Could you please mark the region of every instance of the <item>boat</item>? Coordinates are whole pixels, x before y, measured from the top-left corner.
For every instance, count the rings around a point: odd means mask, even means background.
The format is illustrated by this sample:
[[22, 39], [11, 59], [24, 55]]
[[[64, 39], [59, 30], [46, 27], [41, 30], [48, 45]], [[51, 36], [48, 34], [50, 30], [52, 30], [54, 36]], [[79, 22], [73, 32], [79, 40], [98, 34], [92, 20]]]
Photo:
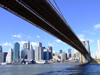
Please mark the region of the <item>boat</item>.
[[94, 61], [90, 63], [96, 64], [100, 64], [100, 61]]
[[7, 65], [7, 63], [1, 63], [1, 65]]
[[39, 60], [35, 62], [38, 64], [49, 64], [48, 61], [44, 60]]

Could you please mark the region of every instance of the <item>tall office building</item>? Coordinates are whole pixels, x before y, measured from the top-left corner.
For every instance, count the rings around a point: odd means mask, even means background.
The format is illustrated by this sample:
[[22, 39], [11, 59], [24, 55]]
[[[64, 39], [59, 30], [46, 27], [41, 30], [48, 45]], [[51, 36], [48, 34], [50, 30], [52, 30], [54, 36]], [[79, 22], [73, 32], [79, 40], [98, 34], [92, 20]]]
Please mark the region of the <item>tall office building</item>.
[[6, 63], [12, 63], [13, 57], [13, 50], [11, 49], [10, 48], [6, 57]]
[[62, 53], [62, 50], [60, 50], [60, 53]]
[[71, 57], [73, 57], [73, 51], [71, 49]]
[[44, 60], [49, 60], [49, 53], [48, 49], [45, 49], [43, 50], [44, 54]]
[[2, 46], [0, 46], [0, 52], [2, 52]]
[[15, 61], [19, 59], [19, 54], [20, 44], [17, 42], [15, 42], [14, 47], [14, 59]]
[[52, 47], [50, 46], [48, 47], [49, 55], [49, 60], [53, 58], [52, 49]]
[[63, 61], [67, 59], [66, 57], [66, 53], [62, 53], [60, 54], [59, 54], [61, 61]]
[[98, 48], [100, 51], [100, 39], [96, 41], [98, 42]]
[[30, 49], [30, 41], [28, 39], [27, 48], [29, 51]]
[[30, 49], [33, 49], [33, 47], [34, 46], [30, 45]]
[[98, 41], [97, 39], [98, 45], [98, 49], [97, 54], [97, 58], [100, 59], [100, 38]]
[[28, 50], [27, 53], [28, 58], [26, 59], [30, 59], [28, 60], [33, 59], [33, 50]]
[[42, 47], [42, 43], [41, 42], [37, 42], [37, 47]]
[[43, 56], [44, 56], [43, 54], [43, 50], [42, 43], [38, 42], [37, 45], [37, 47], [35, 49], [35, 59], [36, 61], [41, 60], [43, 60]]
[[0, 52], [0, 63], [6, 62], [6, 60], [7, 52]]

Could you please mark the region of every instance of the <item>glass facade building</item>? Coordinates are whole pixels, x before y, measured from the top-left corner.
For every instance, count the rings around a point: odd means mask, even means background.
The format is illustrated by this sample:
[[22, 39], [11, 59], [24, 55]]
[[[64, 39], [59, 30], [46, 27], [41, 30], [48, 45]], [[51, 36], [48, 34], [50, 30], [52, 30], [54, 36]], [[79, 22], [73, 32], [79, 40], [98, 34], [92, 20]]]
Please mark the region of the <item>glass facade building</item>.
[[14, 45], [14, 60], [19, 59], [19, 53], [20, 45], [17, 41]]
[[60, 50], [60, 53], [62, 53], [62, 50]]
[[45, 49], [43, 50], [44, 54], [44, 60], [49, 60], [49, 53], [48, 49]]
[[6, 62], [6, 60], [7, 52], [0, 52], [0, 63]]

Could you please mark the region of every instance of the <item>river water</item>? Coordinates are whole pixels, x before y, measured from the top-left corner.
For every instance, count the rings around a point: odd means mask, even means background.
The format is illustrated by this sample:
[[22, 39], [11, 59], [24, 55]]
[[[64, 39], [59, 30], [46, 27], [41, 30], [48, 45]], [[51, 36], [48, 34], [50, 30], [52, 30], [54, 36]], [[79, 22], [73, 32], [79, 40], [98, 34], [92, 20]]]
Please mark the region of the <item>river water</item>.
[[79, 63], [59, 63], [55, 64], [39, 64], [25, 65], [0, 65], [0, 75], [100, 75], [100, 64], [91, 64], [79, 65]]

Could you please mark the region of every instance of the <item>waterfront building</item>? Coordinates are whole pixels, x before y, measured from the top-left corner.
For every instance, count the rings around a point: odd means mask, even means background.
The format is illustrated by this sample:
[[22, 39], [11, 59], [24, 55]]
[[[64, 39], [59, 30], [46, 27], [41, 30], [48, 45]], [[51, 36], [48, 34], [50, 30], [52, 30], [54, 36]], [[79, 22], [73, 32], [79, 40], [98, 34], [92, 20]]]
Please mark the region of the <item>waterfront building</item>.
[[67, 56], [69, 59], [71, 57], [71, 53], [68, 53]]
[[53, 55], [53, 59], [58, 60], [60, 60], [60, 56], [59, 55], [55, 55], [54, 57]]
[[6, 62], [6, 60], [7, 52], [0, 52], [0, 63]]
[[42, 47], [42, 43], [38, 42], [37, 45], [37, 47], [35, 49], [35, 59], [36, 61], [41, 60], [43, 60], [44, 56], [43, 58], [44, 54], [43, 56], [43, 49], [45, 48]]
[[25, 59], [26, 51], [22, 49], [21, 52], [20, 59]]
[[49, 60], [49, 53], [48, 49], [43, 49], [44, 56], [44, 60]]
[[2, 46], [0, 46], [0, 52], [2, 52]]
[[20, 44], [17, 42], [15, 42], [14, 47], [14, 61], [18, 60], [19, 58], [19, 54]]
[[71, 49], [71, 57], [73, 57], [73, 51]]
[[6, 63], [12, 63], [13, 57], [13, 50], [11, 49], [10, 48], [6, 57]]
[[97, 58], [100, 59], [100, 38], [98, 41], [97, 39], [98, 45], [98, 49], [97, 54]]
[[52, 47], [50, 46], [48, 47], [49, 55], [49, 60], [52, 59], [52, 55], [53, 57], [52, 52]]
[[66, 57], [66, 53], [61, 53], [59, 54], [61, 61], [63, 61], [67, 59]]
[[33, 60], [35, 60], [35, 50], [33, 48]]
[[28, 39], [27, 48], [29, 51], [30, 49], [30, 41]]
[[33, 59], [33, 50], [28, 50], [27, 53], [28, 58], [26, 59], [30, 59], [28, 60]]
[[52, 55], [55, 56], [55, 52], [56, 53], [53, 49]]
[[100, 39], [96, 41], [98, 42], [98, 48], [100, 51]]
[[100, 59], [100, 54], [98, 49], [96, 52], [96, 58], [99, 59]]
[[62, 53], [62, 50], [60, 50], [60, 53]]

